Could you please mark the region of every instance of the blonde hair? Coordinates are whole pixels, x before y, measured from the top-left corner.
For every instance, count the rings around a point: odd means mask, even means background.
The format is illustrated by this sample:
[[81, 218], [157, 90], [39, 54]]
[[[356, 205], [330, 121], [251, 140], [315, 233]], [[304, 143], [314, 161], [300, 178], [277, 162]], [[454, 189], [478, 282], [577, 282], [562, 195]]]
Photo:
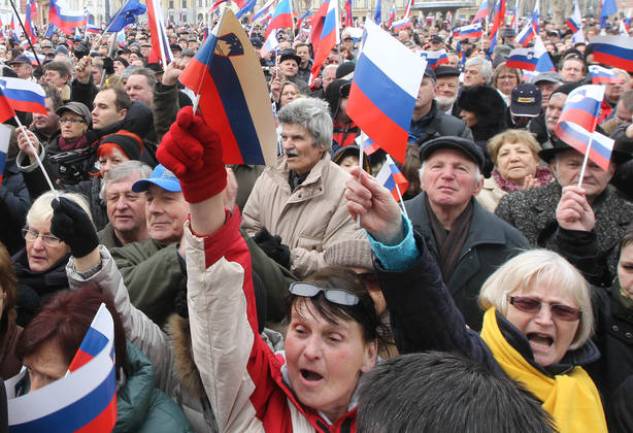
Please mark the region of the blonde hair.
[[479, 295], [479, 305], [486, 310], [492, 306], [505, 317], [508, 307], [508, 295], [517, 292], [528, 292], [533, 286], [542, 285], [559, 291], [561, 295], [570, 297], [575, 300], [581, 311], [580, 323], [570, 349], [576, 349], [582, 346], [591, 336], [593, 332], [594, 320], [589, 286], [579, 271], [561, 256], [553, 251], [542, 249], [534, 249], [522, 253], [509, 260], [492, 274], [484, 283]]
[[63, 197], [72, 201], [81, 207], [88, 215], [91, 221], [93, 220], [87, 200], [83, 195], [76, 193], [53, 191], [48, 191], [37, 198], [33, 203], [26, 216], [26, 222], [28, 226], [34, 225], [44, 224], [50, 221], [53, 215], [53, 209], [51, 204], [53, 200], [59, 197]]
[[537, 141], [531, 133], [525, 130], [513, 129], [508, 129], [492, 137], [488, 142], [487, 149], [493, 163], [496, 165], [498, 154], [503, 144], [512, 144], [519, 143], [527, 145], [538, 163], [539, 159], [538, 152], [539, 154], [541, 147]]

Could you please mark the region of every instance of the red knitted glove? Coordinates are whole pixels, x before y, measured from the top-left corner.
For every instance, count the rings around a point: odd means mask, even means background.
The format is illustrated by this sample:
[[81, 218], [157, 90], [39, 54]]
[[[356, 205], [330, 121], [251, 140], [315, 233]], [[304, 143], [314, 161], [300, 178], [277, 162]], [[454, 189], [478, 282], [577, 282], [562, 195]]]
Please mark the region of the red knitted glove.
[[157, 151], [157, 160], [178, 177], [185, 199], [190, 203], [198, 203], [219, 193], [225, 188], [227, 183], [226, 172], [223, 161], [223, 152], [220, 137], [204, 123], [202, 117], [193, 114], [192, 107], [188, 106], [179, 111], [176, 120], [162, 139]]

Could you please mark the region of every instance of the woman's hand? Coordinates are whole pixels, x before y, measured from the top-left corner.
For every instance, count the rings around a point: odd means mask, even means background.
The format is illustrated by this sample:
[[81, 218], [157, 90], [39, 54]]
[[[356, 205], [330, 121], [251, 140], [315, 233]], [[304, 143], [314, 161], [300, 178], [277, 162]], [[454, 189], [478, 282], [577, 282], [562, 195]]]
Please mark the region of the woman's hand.
[[25, 127], [21, 127], [16, 129], [17, 139], [18, 145], [20, 150], [23, 154], [27, 155], [32, 162], [36, 160], [35, 156], [40, 150], [40, 143], [34, 133]]
[[397, 244], [403, 240], [401, 212], [398, 205], [389, 191], [377, 183], [375, 179], [356, 166], [351, 173], [352, 177], [348, 180], [345, 196], [348, 201], [347, 208], [353, 219], [359, 218], [360, 225], [377, 240], [382, 243], [389, 245]]
[[586, 198], [586, 193], [583, 188], [573, 185], [563, 187], [561, 198], [556, 209], [556, 218], [560, 227], [567, 230], [575, 230], [588, 232], [592, 231], [595, 225], [595, 215], [589, 203]]
[[76, 203], [64, 197], [60, 197], [52, 201], [53, 215], [51, 223], [51, 232], [69, 246], [72, 254], [76, 258], [77, 264], [77, 270], [84, 271], [99, 264], [100, 260], [100, 255], [98, 251], [99, 240], [94, 225], [84, 210]]
[[527, 175], [524, 179], [522, 184], [521, 189], [526, 190], [532, 188], [538, 187], [539, 185], [537, 179], [532, 175]]

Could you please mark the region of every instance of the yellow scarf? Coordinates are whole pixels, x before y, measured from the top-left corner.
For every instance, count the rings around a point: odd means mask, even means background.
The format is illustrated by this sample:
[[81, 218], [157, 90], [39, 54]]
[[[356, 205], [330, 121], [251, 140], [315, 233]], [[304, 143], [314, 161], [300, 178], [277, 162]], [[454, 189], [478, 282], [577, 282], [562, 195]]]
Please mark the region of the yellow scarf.
[[506, 341], [498, 326], [495, 308], [490, 308], [485, 312], [481, 336], [491, 351], [495, 359], [509, 377], [521, 384], [542, 402], [542, 406], [550, 415], [553, 419], [557, 428], [560, 433], [579, 433], [583, 432], [604, 433], [608, 431], [600, 397], [594, 383], [584, 369], [580, 367], [573, 368], [570, 372], [550, 377], [544, 374], [535, 368]]

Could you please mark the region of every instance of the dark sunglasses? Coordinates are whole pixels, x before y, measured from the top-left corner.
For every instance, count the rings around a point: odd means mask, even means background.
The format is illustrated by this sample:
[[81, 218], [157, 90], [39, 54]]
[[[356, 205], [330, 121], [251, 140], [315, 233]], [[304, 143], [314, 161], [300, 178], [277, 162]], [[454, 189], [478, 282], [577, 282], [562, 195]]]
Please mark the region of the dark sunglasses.
[[316, 296], [320, 293], [323, 292], [326, 299], [335, 304], [346, 306], [354, 306], [360, 303], [359, 297], [343, 289], [327, 289], [312, 285], [312, 284], [301, 282], [292, 282], [289, 287], [289, 291], [292, 295], [311, 298]]
[[581, 314], [580, 310], [566, 305], [555, 303], [550, 303], [544, 302], [536, 298], [516, 296], [509, 296], [509, 303], [519, 310], [526, 313], [535, 314], [540, 311], [543, 304], [548, 304], [553, 317], [565, 321], [574, 321], [579, 319]]

